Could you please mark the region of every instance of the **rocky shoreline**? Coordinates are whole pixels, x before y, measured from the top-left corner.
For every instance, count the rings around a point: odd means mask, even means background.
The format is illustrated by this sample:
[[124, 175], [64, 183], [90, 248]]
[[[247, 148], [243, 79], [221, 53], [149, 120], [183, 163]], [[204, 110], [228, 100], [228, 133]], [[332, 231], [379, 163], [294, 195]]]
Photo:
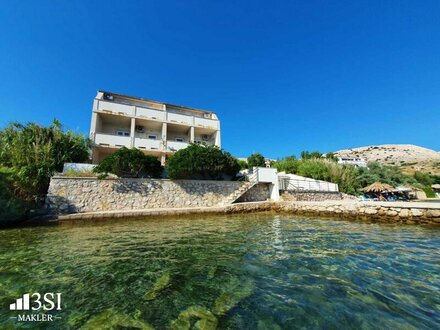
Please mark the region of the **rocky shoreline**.
[[394, 202], [362, 202], [349, 200], [333, 201], [308, 202], [302, 201], [290, 201], [274, 202], [270, 201], [262, 202], [256, 202], [238, 203], [226, 206], [204, 207], [170, 208], [106, 211], [68, 214], [62, 215], [55, 215], [45, 220], [60, 222], [72, 220], [87, 220], [121, 218], [138, 217], [177, 216], [184, 215], [207, 214], [228, 214], [262, 212], [266, 212], [270, 211], [274, 212], [291, 214], [324, 216], [365, 220], [376, 220], [390, 223], [423, 224], [440, 225], [440, 205], [434, 205], [434, 203]]

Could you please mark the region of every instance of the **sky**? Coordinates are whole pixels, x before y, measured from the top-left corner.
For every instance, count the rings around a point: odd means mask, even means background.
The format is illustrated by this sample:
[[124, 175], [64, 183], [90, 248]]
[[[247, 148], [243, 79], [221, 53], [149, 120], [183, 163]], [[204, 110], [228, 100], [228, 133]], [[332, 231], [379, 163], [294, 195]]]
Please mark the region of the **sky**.
[[89, 131], [93, 99], [98, 89], [214, 111], [221, 120], [223, 148], [238, 157], [245, 157], [256, 151], [274, 159], [308, 150], [326, 152], [367, 145], [394, 143], [414, 144], [440, 151], [440, 1], [312, 1], [108, 1], [4, 1], [0, 12], [0, 128], [12, 121], [33, 122], [47, 125], [56, 117], [67, 128], [87, 135]]

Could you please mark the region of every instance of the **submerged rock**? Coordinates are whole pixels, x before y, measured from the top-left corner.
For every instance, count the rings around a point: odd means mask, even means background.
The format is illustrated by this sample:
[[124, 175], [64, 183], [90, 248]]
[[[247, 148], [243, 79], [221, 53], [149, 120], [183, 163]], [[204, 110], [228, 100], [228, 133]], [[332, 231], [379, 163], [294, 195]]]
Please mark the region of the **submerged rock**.
[[248, 280], [244, 283], [233, 287], [219, 296], [214, 303], [213, 312], [216, 315], [223, 315], [234, 307], [242, 300], [251, 295], [253, 291], [255, 286], [253, 282]]
[[87, 321], [85, 325], [80, 328], [82, 330], [112, 329], [127, 328], [131, 328], [145, 330], [153, 330], [154, 328], [148, 324], [142, 321], [135, 319], [128, 315], [118, 312], [113, 309], [108, 309], [95, 316], [91, 318]]
[[192, 306], [187, 309], [179, 314], [178, 318], [171, 323], [171, 329], [176, 330], [184, 330], [191, 329], [191, 320], [197, 318], [200, 320], [197, 320], [192, 328], [194, 329], [207, 330], [211, 330], [216, 329], [218, 321], [216, 317], [210, 311], [199, 306]]
[[144, 299], [148, 301], [156, 299], [157, 295], [162, 291], [167, 288], [170, 284], [171, 278], [170, 272], [166, 272], [156, 281], [151, 290], [150, 290], [144, 295]]

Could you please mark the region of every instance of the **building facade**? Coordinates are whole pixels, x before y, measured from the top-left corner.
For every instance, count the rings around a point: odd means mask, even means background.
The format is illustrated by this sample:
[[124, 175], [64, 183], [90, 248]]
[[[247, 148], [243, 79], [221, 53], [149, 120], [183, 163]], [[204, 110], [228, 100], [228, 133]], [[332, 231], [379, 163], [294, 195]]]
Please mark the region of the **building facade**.
[[167, 157], [178, 150], [186, 147], [191, 143], [204, 143], [208, 145], [216, 145], [221, 147], [220, 130], [220, 121], [215, 113], [208, 111], [181, 106], [103, 91], [98, 91], [93, 103], [90, 136], [93, 144], [92, 151], [92, 162], [96, 164], [106, 157], [122, 147], [137, 148], [147, 154], [156, 155], [163, 165]]
[[352, 165], [356, 167], [367, 167], [367, 160], [366, 158], [358, 157], [340, 156], [338, 158], [338, 162], [339, 164], [343, 164]]

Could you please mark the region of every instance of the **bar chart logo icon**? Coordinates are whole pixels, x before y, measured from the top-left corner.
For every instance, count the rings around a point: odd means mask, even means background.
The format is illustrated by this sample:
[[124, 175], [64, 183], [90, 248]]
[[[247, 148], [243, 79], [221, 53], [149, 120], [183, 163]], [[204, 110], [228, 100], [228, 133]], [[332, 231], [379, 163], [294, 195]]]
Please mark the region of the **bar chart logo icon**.
[[22, 296], [22, 298], [18, 298], [15, 303], [10, 304], [10, 310], [22, 310], [27, 311], [25, 310], [30, 310], [30, 294], [27, 293]]

